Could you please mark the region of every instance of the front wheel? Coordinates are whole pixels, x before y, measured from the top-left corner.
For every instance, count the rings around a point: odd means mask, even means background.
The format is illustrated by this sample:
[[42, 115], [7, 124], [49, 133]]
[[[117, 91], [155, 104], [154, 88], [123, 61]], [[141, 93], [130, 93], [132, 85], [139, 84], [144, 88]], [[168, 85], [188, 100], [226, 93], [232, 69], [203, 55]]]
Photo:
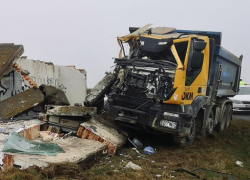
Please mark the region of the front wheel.
[[190, 146], [192, 145], [195, 138], [195, 131], [196, 133], [195, 124], [195, 119], [193, 118], [191, 122], [191, 127], [188, 135], [184, 137], [181, 137], [173, 136], [174, 138], [174, 140], [179, 146], [184, 147]]

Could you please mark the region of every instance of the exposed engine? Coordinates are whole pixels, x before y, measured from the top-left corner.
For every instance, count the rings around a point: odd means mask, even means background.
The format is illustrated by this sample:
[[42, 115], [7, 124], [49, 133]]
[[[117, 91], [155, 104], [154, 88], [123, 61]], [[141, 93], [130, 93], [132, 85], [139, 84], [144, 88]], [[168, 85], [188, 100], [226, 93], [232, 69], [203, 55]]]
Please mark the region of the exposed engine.
[[160, 68], [150, 68], [150, 70], [145, 68], [135, 69], [137, 68], [130, 67], [132, 68], [120, 69], [119, 71], [117, 79], [114, 84], [112, 88], [112, 92], [116, 94], [124, 95], [132, 97], [145, 98], [152, 98], [156, 101], [163, 101], [165, 100], [167, 95], [173, 88], [173, 78], [174, 74], [173, 73], [165, 72], [165, 70]]

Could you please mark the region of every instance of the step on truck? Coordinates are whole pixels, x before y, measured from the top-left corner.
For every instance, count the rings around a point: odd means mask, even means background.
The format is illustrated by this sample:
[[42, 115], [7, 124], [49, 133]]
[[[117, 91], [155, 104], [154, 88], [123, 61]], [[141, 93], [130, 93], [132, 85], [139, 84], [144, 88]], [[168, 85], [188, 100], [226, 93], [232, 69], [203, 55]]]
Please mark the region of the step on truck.
[[232, 115], [232, 101], [229, 99], [238, 93], [239, 88], [242, 58], [244, 56], [237, 57], [222, 47], [221, 42], [222, 34], [218, 32], [203, 31], [181, 30], [165, 27], [149, 28], [150, 24], [141, 28], [129, 27], [130, 34], [117, 38], [120, 48], [119, 58], [115, 58], [114, 62], [116, 66], [114, 71], [115, 77], [109, 93], [104, 96], [104, 107], [105, 113], [121, 124], [133, 128], [137, 128], [152, 132], [171, 133], [178, 144], [185, 146], [192, 144], [196, 134], [209, 135], [215, 130], [220, 132], [228, 128]]

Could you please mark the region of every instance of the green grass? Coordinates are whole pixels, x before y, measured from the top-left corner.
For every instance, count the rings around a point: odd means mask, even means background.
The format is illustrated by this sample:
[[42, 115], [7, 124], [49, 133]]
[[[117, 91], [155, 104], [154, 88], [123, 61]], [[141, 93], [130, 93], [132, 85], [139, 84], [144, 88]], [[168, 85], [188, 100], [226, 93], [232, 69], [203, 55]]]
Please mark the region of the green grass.
[[[250, 122], [239, 120], [233, 120], [230, 125], [229, 129], [222, 133], [214, 133], [214, 138], [197, 137], [192, 147], [184, 148], [179, 148], [170, 144], [171, 140], [166, 137], [162, 137], [144, 134], [139, 135], [138, 138], [142, 140], [145, 145], [150, 145], [156, 149], [156, 153], [152, 155], [145, 155], [145, 157], [141, 157], [138, 153], [129, 146], [125, 147], [116, 155], [112, 157], [103, 157], [99, 162], [95, 164], [89, 169], [85, 169], [75, 164], [54, 164], [49, 167], [42, 170], [35, 168], [21, 171], [14, 168], [1, 173], [0, 179], [52, 179], [104, 179], [167, 179], [173, 179], [171, 176], [175, 177], [175, 179], [197, 179], [186, 173], [174, 172], [172, 171], [181, 167], [190, 171], [201, 168], [209, 169], [210, 170], [229, 174], [233, 174], [240, 177], [238, 179], [250, 178]], [[216, 173], [208, 171], [199, 171], [195, 173], [203, 178], [210, 179], [228, 179], [228, 177], [224, 177]], [[143, 170], [135, 171], [130, 169], [126, 169], [125, 166], [130, 161], [141, 166]], [[235, 164], [237, 160], [242, 161], [244, 166], [240, 167]], [[156, 177], [157, 174], [162, 176], [159, 178]]]

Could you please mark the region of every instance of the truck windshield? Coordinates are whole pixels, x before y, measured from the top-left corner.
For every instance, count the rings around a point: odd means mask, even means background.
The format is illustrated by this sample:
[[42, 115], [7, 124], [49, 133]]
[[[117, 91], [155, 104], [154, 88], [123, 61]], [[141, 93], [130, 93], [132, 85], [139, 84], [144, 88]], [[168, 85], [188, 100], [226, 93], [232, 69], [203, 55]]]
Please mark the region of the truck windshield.
[[240, 91], [239, 89], [238, 95], [250, 95], [250, 87], [240, 87]]

